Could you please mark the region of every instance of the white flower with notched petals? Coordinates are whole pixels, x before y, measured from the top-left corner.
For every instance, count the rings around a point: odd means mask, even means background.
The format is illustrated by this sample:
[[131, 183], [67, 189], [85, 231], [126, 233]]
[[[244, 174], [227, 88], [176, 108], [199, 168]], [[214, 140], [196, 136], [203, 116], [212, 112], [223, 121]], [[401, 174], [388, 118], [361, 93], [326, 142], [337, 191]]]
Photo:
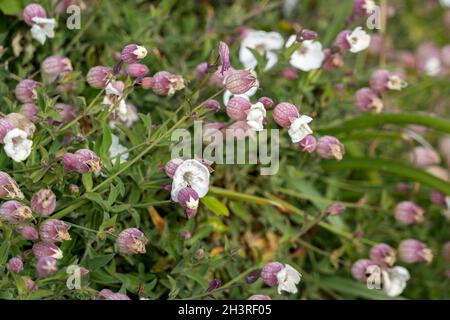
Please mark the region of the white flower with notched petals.
[[128, 160], [129, 154], [127, 151], [128, 149], [121, 144], [120, 145], [119, 139], [116, 135], [112, 135], [112, 141], [111, 145], [109, 149], [109, 155], [113, 164], [119, 163], [120, 164], [124, 163]]
[[276, 275], [278, 284], [278, 292], [280, 295], [282, 291], [286, 291], [286, 292], [295, 294], [298, 290], [297, 285], [301, 280], [302, 275], [296, 270], [291, 266], [287, 264], [285, 264], [284, 268], [279, 271]]
[[127, 113], [128, 108], [127, 107], [125, 99], [123, 99], [122, 94], [123, 96], [122, 92], [117, 89], [113, 84], [114, 83], [110, 83], [106, 86], [105, 91], [106, 95], [103, 99], [102, 104], [108, 105], [113, 112], [113, 108], [116, 104], [119, 99], [119, 103], [117, 107], [116, 105], [119, 114]]
[[31, 152], [33, 142], [27, 138], [27, 133], [20, 129], [15, 128], [9, 131], [5, 136], [3, 140], [4, 142], [4, 149], [7, 156], [11, 158], [17, 162], [21, 162], [27, 159]]
[[290, 136], [293, 143], [297, 143], [304, 139], [307, 136], [313, 133], [308, 124], [312, 122], [313, 118], [310, 117], [305, 115], [303, 115], [298, 118], [292, 121], [291, 125], [288, 131], [289, 136]]
[[35, 17], [31, 19], [34, 23], [31, 29], [32, 38], [33, 38], [39, 42], [39, 43], [44, 44], [46, 40], [46, 38], [54, 38], [55, 32], [54, 34], [54, 29], [56, 25], [56, 23], [55, 19], [51, 19], [38, 17]]
[[177, 168], [174, 174], [173, 178], [171, 194], [171, 199], [176, 202], [178, 201], [178, 194], [180, 190], [186, 187], [189, 187], [196, 191], [199, 197], [203, 197], [207, 194], [209, 187], [209, 180], [210, 174], [208, 168], [204, 165], [198, 161], [194, 159], [190, 159], [182, 162]]
[[383, 291], [389, 296], [393, 297], [398, 296], [403, 292], [406, 287], [407, 282], [410, 278], [410, 274], [406, 268], [398, 266], [382, 271], [382, 277]]
[[252, 105], [247, 114], [247, 123], [250, 128], [255, 131], [261, 131], [264, 129], [263, 124], [264, 120], [266, 116], [266, 110], [261, 102]]
[[357, 27], [346, 37], [350, 47], [349, 51], [353, 53], [356, 53], [362, 51], [366, 49], [370, 46], [371, 38], [369, 34], [364, 30], [363, 31], [362, 27]]
[[[317, 41], [310, 40], [306, 40], [302, 42], [300, 47], [295, 51], [292, 54], [289, 61], [292, 66], [300, 70], [307, 72], [316, 69], [320, 68], [325, 58], [325, 54], [323, 52], [321, 43]], [[286, 47], [290, 47], [295, 42], [296, 36], [292, 35], [286, 43]]]
[[239, 59], [246, 69], [247, 68], [251, 69], [255, 68], [257, 64], [257, 60], [253, 54], [248, 48], [257, 50], [260, 54], [266, 57], [267, 63], [263, 70], [268, 70], [274, 66], [278, 61], [278, 57], [276, 51], [282, 49], [284, 41], [281, 35], [277, 32], [269, 32], [254, 30], [250, 30], [242, 41], [239, 53]]

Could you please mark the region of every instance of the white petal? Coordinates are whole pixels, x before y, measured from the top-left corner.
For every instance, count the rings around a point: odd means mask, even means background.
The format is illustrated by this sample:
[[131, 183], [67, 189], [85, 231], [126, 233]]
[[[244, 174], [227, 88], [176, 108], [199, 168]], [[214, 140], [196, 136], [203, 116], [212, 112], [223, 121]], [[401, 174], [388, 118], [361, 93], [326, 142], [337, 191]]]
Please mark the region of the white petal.
[[44, 44], [46, 40], [46, 34], [42, 28], [38, 25], [33, 25], [31, 29], [31, 34], [33, 39], [37, 40], [39, 43]]
[[369, 34], [364, 30], [363, 31], [362, 27], [356, 27], [351, 34], [347, 35], [347, 40], [349, 43], [351, 47], [349, 51], [353, 53], [356, 53], [362, 51], [366, 49], [370, 46], [371, 38]]
[[297, 143], [304, 139], [306, 136], [312, 134], [313, 132], [310, 128], [308, 124], [313, 120], [312, 118], [308, 116], [302, 115], [302, 116], [296, 119], [292, 122], [290, 127], [288, 131], [289, 136], [290, 136], [293, 143]]
[[292, 54], [290, 58], [290, 64], [296, 68], [306, 72], [316, 69], [320, 68], [325, 58], [325, 55], [322, 50], [322, 46], [320, 42], [316, 41], [308, 41], [303, 42], [301, 47]]
[[174, 174], [173, 178], [171, 196], [172, 200], [176, 202], [178, 201], [177, 199], [179, 191], [183, 188], [189, 186], [196, 191], [200, 198], [205, 196], [207, 194], [209, 187], [209, 180], [210, 174], [208, 168], [204, 165], [198, 161], [194, 159], [189, 159], [180, 164]]

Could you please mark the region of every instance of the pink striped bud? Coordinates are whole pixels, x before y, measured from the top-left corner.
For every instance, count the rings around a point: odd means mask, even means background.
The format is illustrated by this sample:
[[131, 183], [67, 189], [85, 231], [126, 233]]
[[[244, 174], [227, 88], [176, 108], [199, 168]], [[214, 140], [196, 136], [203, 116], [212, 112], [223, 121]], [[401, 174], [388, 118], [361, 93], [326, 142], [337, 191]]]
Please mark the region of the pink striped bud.
[[203, 107], [213, 111], [213, 112], [217, 112], [220, 111], [221, 107], [219, 102], [218, 101], [213, 99], [208, 99], [203, 105]]
[[38, 242], [33, 245], [32, 250], [35, 257], [39, 259], [39, 258], [46, 257], [51, 257], [55, 259], [62, 259], [63, 257], [63, 253], [60, 248], [57, 247], [54, 243], [50, 242]]
[[219, 48], [221, 63], [221, 74], [223, 75], [225, 71], [229, 70], [231, 67], [230, 59], [229, 54], [229, 48], [227, 44], [223, 42], [220, 42]]
[[407, 263], [416, 263], [420, 262], [425, 261], [429, 264], [433, 259], [433, 255], [431, 250], [423, 243], [415, 239], [407, 239], [402, 241], [401, 241], [398, 248], [399, 256], [401, 260]]
[[86, 80], [91, 87], [98, 89], [104, 89], [106, 86], [109, 79], [112, 75], [112, 69], [108, 67], [100, 66], [95, 66], [90, 69], [86, 77]]
[[440, 160], [439, 156], [433, 149], [425, 147], [417, 147], [411, 152], [410, 157], [410, 162], [414, 165], [418, 167], [428, 167], [437, 164], [439, 164]]
[[325, 210], [326, 213], [331, 216], [336, 216], [341, 214], [346, 210], [346, 206], [340, 203], [333, 203], [329, 205]]
[[377, 112], [381, 112], [383, 108], [383, 103], [381, 99], [377, 94], [376, 92], [369, 88], [361, 88], [356, 92], [355, 97], [355, 102], [358, 108], [363, 112], [367, 112], [373, 109]]
[[37, 230], [33, 225], [29, 224], [20, 224], [16, 225], [16, 231], [18, 231], [21, 235], [23, 237], [27, 240], [35, 241], [36, 240], [39, 238], [39, 234]]
[[41, 64], [41, 68], [43, 75], [49, 82], [53, 82], [58, 78], [62, 78], [73, 70], [71, 62], [68, 58], [59, 56], [50, 56], [45, 59]]
[[277, 105], [274, 109], [272, 114], [274, 119], [277, 124], [285, 128], [289, 128], [291, 125], [292, 121], [300, 117], [300, 114], [296, 106], [292, 104], [286, 102], [282, 102]]
[[236, 70], [226, 77], [224, 83], [225, 88], [233, 94], [243, 94], [251, 89], [257, 85], [257, 80], [255, 75], [249, 70]]
[[199, 197], [197, 193], [194, 189], [187, 187], [182, 189], [181, 189], [178, 194], [177, 199], [181, 206], [184, 210], [187, 217], [189, 219], [193, 217], [197, 214], [197, 211], [199, 203]]
[[127, 295], [119, 293], [115, 293], [108, 289], [104, 289], [100, 291], [97, 294], [96, 298], [99, 300], [131, 300]]
[[171, 96], [177, 91], [181, 90], [185, 88], [185, 82], [182, 76], [178, 75], [172, 74], [166, 71], [160, 71], [153, 76], [154, 82], [152, 89], [157, 95], [164, 96]]
[[54, 273], [58, 271], [57, 264], [57, 260], [51, 257], [47, 256], [45, 257], [39, 258], [36, 265], [37, 277], [39, 278], [43, 278]]
[[181, 163], [183, 163], [183, 161], [184, 160], [176, 158], [178, 159], [173, 159], [168, 162], [165, 166], [164, 168], [166, 175], [170, 177], [171, 178], [173, 178], [174, 175], [176, 170]]
[[146, 253], [146, 247], [148, 240], [142, 231], [136, 228], [129, 228], [122, 231], [119, 235], [116, 242], [120, 253], [128, 255], [137, 254], [142, 254]]
[[7, 133], [13, 129], [15, 128], [15, 127], [12, 122], [5, 118], [0, 118], [0, 143], [3, 143], [3, 140]]
[[271, 98], [267, 97], [262, 97], [258, 99], [258, 102], [262, 103], [265, 109], [267, 109], [267, 110], [272, 108], [274, 104], [273, 100]]
[[196, 66], [196, 77], [197, 81], [199, 81], [203, 79], [208, 73], [208, 63], [206, 62], [202, 62]]
[[102, 163], [99, 157], [92, 151], [88, 149], [80, 149], [73, 153], [66, 153], [62, 158], [64, 169], [67, 171], [74, 171], [82, 174], [91, 172], [98, 173], [102, 170]]
[[19, 113], [10, 113], [5, 116], [5, 119], [12, 123], [15, 128], [22, 130], [26, 132], [28, 138], [32, 138], [34, 133], [36, 129], [36, 127], [28, 118], [23, 115]]
[[36, 104], [32, 103], [25, 103], [27, 104], [23, 104], [20, 110], [20, 114], [21, 114], [30, 120], [30, 121], [35, 122], [38, 118], [39, 109]]
[[315, 40], [317, 37], [318, 36], [316, 32], [311, 30], [305, 29], [303, 29], [298, 36], [298, 40], [300, 41], [311, 40]]
[[47, 15], [45, 10], [41, 5], [32, 3], [34, 4], [30, 4], [25, 7], [22, 13], [23, 18], [26, 24], [30, 25], [28, 26], [32, 26], [36, 23], [32, 19], [36, 17], [41, 18], [47, 18]]
[[40, 237], [43, 241], [52, 242], [62, 242], [71, 239], [69, 232], [70, 226], [64, 222], [60, 220], [52, 219], [48, 219], [41, 223], [39, 227], [39, 233]]
[[76, 118], [76, 112], [74, 107], [70, 105], [61, 103], [54, 104], [54, 108], [59, 111], [60, 119], [59, 121], [52, 121], [52, 123], [57, 124], [63, 124], [68, 123]]
[[36, 284], [31, 278], [27, 277], [23, 277], [23, 282], [24, 280], [26, 290], [30, 293], [35, 292], [38, 288]]
[[271, 297], [270, 297], [266, 295], [254, 295], [250, 296], [247, 300], [272, 300]]
[[271, 287], [275, 286], [278, 284], [277, 273], [281, 271], [284, 267], [284, 265], [278, 262], [271, 262], [266, 264], [263, 268], [261, 272], [261, 277], [266, 285], [270, 286]]
[[28, 219], [32, 218], [32, 212], [30, 208], [15, 200], [11, 200], [3, 203], [0, 207], [0, 216], [6, 220], [11, 223], [18, 223]]
[[327, 47], [324, 51], [325, 57], [322, 68], [326, 71], [333, 71], [344, 66], [344, 59], [343, 54], [339, 51], [334, 52], [334, 51], [328, 48]]
[[31, 202], [31, 207], [34, 212], [41, 216], [47, 216], [51, 215], [54, 211], [56, 207], [56, 195], [49, 189], [42, 189], [33, 195]]
[[16, 181], [8, 174], [6, 172], [0, 171], [0, 197], [3, 198], [12, 199], [16, 198], [21, 200], [25, 198], [19, 187]]
[[141, 85], [143, 89], [151, 89], [154, 85], [154, 81], [153, 77], [145, 77], [141, 79]]
[[16, 97], [20, 102], [25, 103], [31, 103], [37, 100], [37, 95], [36, 88], [39, 84], [35, 81], [30, 79], [24, 79], [18, 83], [15, 89], [15, 93]]
[[247, 113], [249, 109], [250, 111], [251, 106], [252, 106], [249, 100], [243, 97], [236, 96], [232, 98], [231, 98], [228, 103], [226, 107], [226, 110], [229, 117], [234, 120], [245, 120], [247, 117]]
[[381, 266], [388, 267], [392, 267], [394, 264], [396, 260], [396, 251], [390, 246], [384, 243], [380, 243], [375, 245], [371, 248], [369, 255], [371, 260], [377, 264]]
[[414, 224], [423, 222], [424, 218], [424, 210], [412, 202], [408, 201], [403, 201], [398, 204], [395, 208], [395, 217], [397, 221], [403, 224]]
[[147, 51], [145, 47], [134, 44], [130, 44], [126, 46], [122, 50], [121, 54], [121, 58], [123, 62], [130, 64], [136, 63], [145, 58], [147, 54]]
[[23, 270], [23, 260], [18, 257], [12, 257], [8, 262], [8, 267], [11, 272], [18, 274], [22, 272]]
[[337, 36], [333, 45], [341, 49], [342, 51], [346, 51], [350, 49], [351, 47], [347, 39], [347, 38], [352, 32], [349, 30], [343, 30], [345, 31], [341, 31]]
[[322, 136], [318, 141], [317, 148], [317, 152], [321, 158], [330, 159], [334, 158], [335, 159], [339, 161], [342, 160], [345, 153], [345, 148], [343, 144], [336, 138], [331, 136]]
[[359, 259], [361, 260], [357, 260], [353, 265], [352, 264], [351, 271], [353, 278], [359, 281], [364, 283], [367, 282], [367, 279], [370, 275], [369, 271], [371, 266], [376, 266], [376, 264], [372, 261], [368, 259]]
[[303, 151], [311, 154], [312, 153], [316, 150], [317, 145], [317, 141], [315, 137], [312, 135], [308, 135], [302, 140], [298, 143], [298, 145], [302, 150]]
[[135, 63], [127, 66], [126, 71], [128, 75], [132, 77], [136, 77], [140, 78], [146, 76], [149, 71], [148, 67], [146, 65], [137, 63]]
[[383, 93], [389, 90], [400, 90], [406, 87], [407, 85], [406, 81], [404, 81], [403, 75], [399, 74], [394, 74], [386, 70], [381, 69], [373, 73], [370, 80], [370, 86], [374, 91], [379, 93]]

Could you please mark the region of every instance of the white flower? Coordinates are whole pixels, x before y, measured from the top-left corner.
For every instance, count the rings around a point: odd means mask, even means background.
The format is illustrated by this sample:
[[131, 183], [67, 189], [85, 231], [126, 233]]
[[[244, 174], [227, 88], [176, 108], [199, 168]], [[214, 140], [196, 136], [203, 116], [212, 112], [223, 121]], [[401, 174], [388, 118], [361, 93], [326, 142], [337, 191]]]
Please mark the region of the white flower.
[[363, 31], [362, 27], [357, 27], [346, 37], [348, 42], [351, 47], [349, 52], [356, 53], [362, 51], [366, 49], [370, 46], [371, 38], [369, 34], [364, 30]]
[[122, 92], [120, 91], [110, 82], [106, 87], [105, 90], [106, 95], [103, 99], [102, 104], [108, 105], [110, 107], [110, 111], [114, 111], [112, 110], [119, 99], [119, 104], [117, 108], [119, 114], [127, 114], [128, 109], [125, 100], [122, 96]]
[[399, 295], [403, 292], [406, 287], [407, 281], [410, 279], [410, 275], [407, 269], [403, 267], [398, 266], [394, 267], [394, 268], [382, 271], [382, 275], [383, 291], [389, 296], [394, 297]]
[[391, 75], [387, 84], [387, 87], [391, 90], [397, 90], [399, 91], [403, 89], [408, 86], [407, 82], [397, 75]]
[[444, 7], [449, 7], [450, 9], [450, 0], [439, 0], [440, 4]]
[[21, 162], [27, 159], [31, 152], [33, 142], [27, 138], [27, 133], [24, 131], [16, 128], [9, 131], [5, 136], [3, 140], [4, 142], [4, 149], [7, 155], [15, 161], [17, 162]]
[[305, 115], [303, 115], [293, 121], [292, 122], [290, 127], [288, 131], [289, 136], [290, 136], [293, 143], [297, 143], [304, 139], [306, 136], [312, 134], [313, 132], [310, 128], [308, 124], [314, 120], [310, 117]]
[[366, 10], [367, 15], [368, 14], [372, 14], [375, 11], [377, 7], [376, 3], [372, 0], [366, 0], [363, 6]]
[[55, 19], [50, 19], [38, 17], [35, 17], [31, 19], [35, 24], [32, 26], [31, 31], [32, 37], [40, 43], [43, 44], [45, 43], [47, 37], [50, 38], [54, 38], [55, 32], [54, 34], [54, 29], [56, 25]]
[[285, 267], [278, 272], [276, 276], [277, 276], [278, 284], [278, 292], [280, 295], [282, 291], [286, 291], [286, 292], [295, 294], [298, 290], [297, 285], [301, 280], [302, 275], [296, 270], [291, 266], [285, 263]]
[[[325, 58], [325, 54], [323, 52], [321, 43], [317, 41], [305, 40], [297, 50], [293, 52], [290, 58], [290, 64], [294, 67], [301, 70], [306, 72], [312, 70], [320, 68]], [[294, 37], [294, 41], [296, 36], [292, 35], [288, 41], [288, 42], [292, 41], [291, 38]]]
[[255, 49], [261, 54], [266, 57], [267, 63], [263, 70], [268, 70], [274, 66], [278, 61], [277, 53], [275, 52], [283, 47], [284, 40], [281, 35], [277, 32], [269, 32], [254, 30], [250, 30], [242, 41], [239, 53], [239, 59], [245, 68], [253, 69], [257, 64], [257, 60], [253, 54], [248, 48]]
[[171, 199], [177, 203], [178, 194], [181, 189], [189, 186], [191, 188], [196, 191], [199, 197], [203, 197], [207, 194], [209, 186], [209, 180], [210, 174], [208, 168], [204, 165], [198, 161], [194, 159], [189, 159], [180, 164], [176, 170], [173, 177], [172, 187], [171, 194]]
[[263, 126], [263, 122], [266, 115], [266, 110], [261, 102], [257, 102], [257, 103], [252, 105], [247, 115], [247, 123], [250, 128], [255, 131], [262, 131], [264, 127]]
[[54, 248], [56, 249], [51, 248], [51, 250], [55, 253], [51, 255], [50, 256], [56, 259], [58, 259], [58, 260], [63, 258], [63, 254], [62, 250], [58, 249], [60, 248]]
[[[116, 164], [118, 160], [120, 165], [121, 164], [127, 161], [130, 154], [126, 151], [129, 150], [121, 144], [120, 145], [119, 139], [116, 135], [112, 135], [112, 141], [111, 145], [109, 149], [109, 155], [113, 164]], [[119, 154], [121, 155], [117, 158], [115, 157], [119, 155]]]
[[441, 65], [441, 60], [437, 57], [432, 57], [428, 59], [427, 59], [424, 66], [425, 71], [427, 75], [432, 76], [437, 76], [441, 71], [442, 66]]
[[[255, 85], [246, 92], [242, 94], [236, 95], [232, 94], [229, 90], [227, 90], [224, 92], [223, 101], [225, 106], [227, 105], [230, 99], [234, 96], [238, 96], [243, 97], [249, 100], [249, 97], [253, 96], [257, 91], [259, 88], [259, 82], [257, 78], [255, 84]], [[251, 71], [253, 75], [257, 76], [255, 71], [253, 70]]]

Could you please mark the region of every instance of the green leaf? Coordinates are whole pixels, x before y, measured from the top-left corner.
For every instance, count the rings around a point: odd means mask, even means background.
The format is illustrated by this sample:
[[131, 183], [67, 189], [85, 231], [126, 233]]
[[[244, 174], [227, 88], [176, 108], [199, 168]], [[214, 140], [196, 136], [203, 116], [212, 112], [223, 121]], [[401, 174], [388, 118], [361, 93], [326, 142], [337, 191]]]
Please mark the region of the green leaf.
[[15, 15], [21, 12], [22, 8], [22, 1], [18, 0], [1, 0], [0, 3], [0, 11], [7, 15]]
[[219, 216], [223, 215], [228, 216], [229, 216], [229, 211], [227, 207], [216, 198], [212, 196], [206, 196], [201, 199], [202, 203], [215, 214]]
[[108, 203], [99, 195], [100, 194], [87, 192], [84, 195], [86, 198], [98, 204], [104, 209], [108, 210], [109, 208], [109, 207]]
[[106, 254], [108, 255], [103, 255], [94, 257], [86, 260], [85, 264], [86, 268], [93, 271], [102, 267], [109, 263], [113, 258], [116, 255], [114, 254]]
[[91, 191], [93, 186], [92, 173], [84, 173], [86, 174], [82, 174], [82, 181], [85, 188], [87, 192]]

